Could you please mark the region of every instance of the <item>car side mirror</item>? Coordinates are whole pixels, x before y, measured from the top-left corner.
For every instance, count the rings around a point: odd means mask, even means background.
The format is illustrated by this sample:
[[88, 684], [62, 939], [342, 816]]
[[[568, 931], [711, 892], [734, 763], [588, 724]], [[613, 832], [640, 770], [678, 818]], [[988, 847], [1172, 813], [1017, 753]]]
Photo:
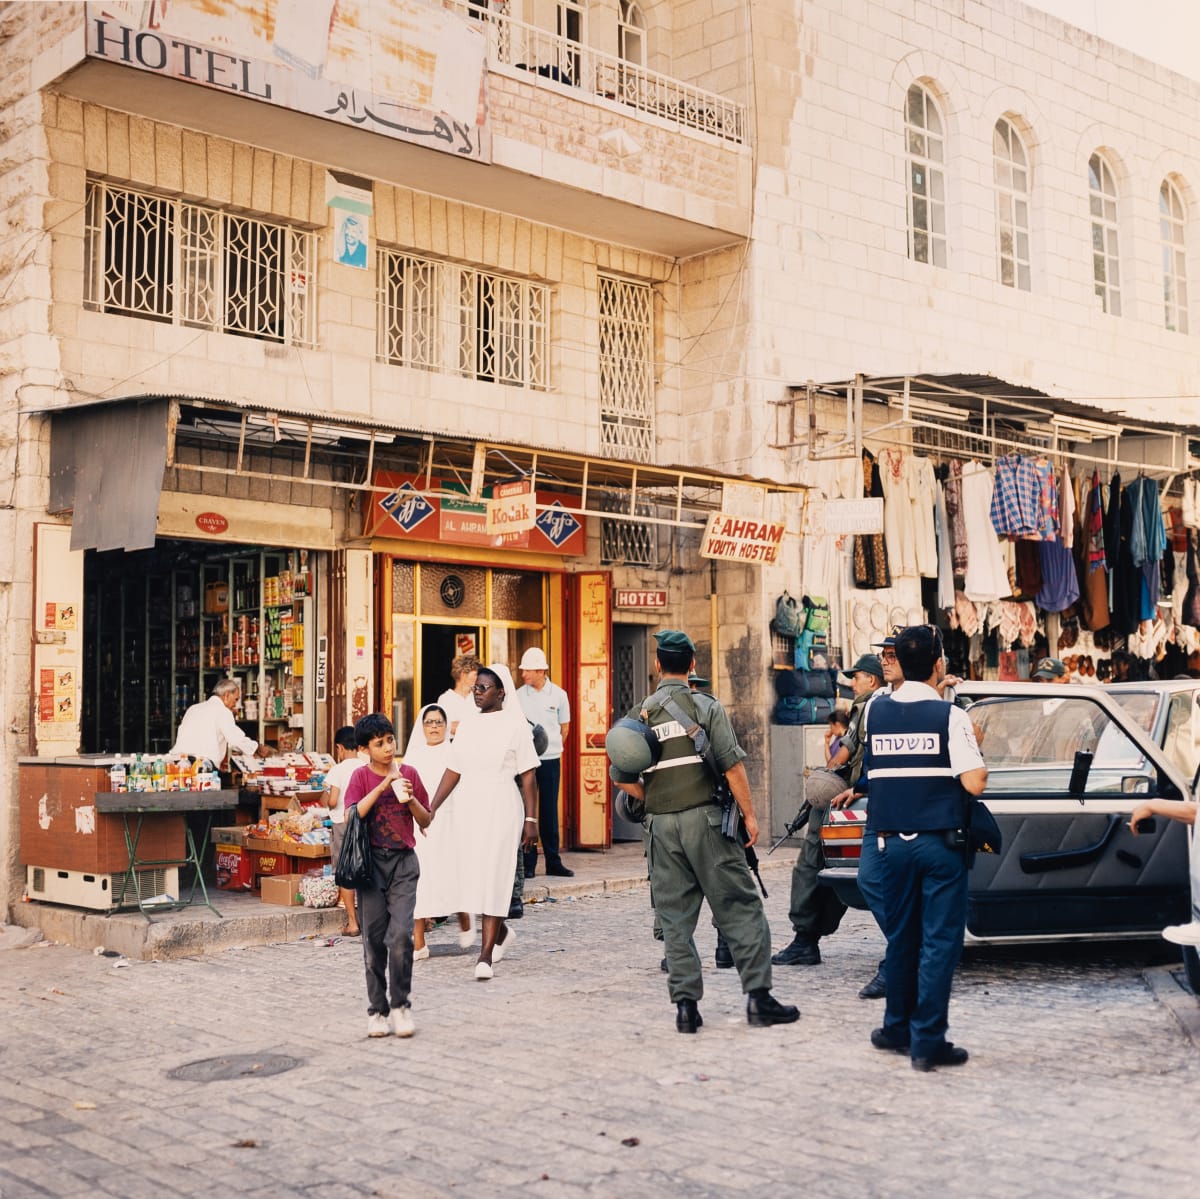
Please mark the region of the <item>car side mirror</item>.
[[1082, 803], [1086, 789], [1087, 782], [1094, 756], [1093, 752], [1088, 750], [1076, 750], [1073, 765], [1068, 785], [1068, 794], [1076, 798]]

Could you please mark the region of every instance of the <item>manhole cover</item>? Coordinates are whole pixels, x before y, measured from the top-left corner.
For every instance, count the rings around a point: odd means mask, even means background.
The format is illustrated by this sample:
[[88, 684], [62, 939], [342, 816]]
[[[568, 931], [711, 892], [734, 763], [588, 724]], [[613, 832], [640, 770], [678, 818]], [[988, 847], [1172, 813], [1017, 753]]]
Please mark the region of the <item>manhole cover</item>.
[[185, 1064], [169, 1071], [168, 1076], [178, 1080], [206, 1082], [257, 1076], [268, 1076], [288, 1071], [302, 1064], [302, 1060], [283, 1054], [264, 1053], [231, 1055], [201, 1060]]

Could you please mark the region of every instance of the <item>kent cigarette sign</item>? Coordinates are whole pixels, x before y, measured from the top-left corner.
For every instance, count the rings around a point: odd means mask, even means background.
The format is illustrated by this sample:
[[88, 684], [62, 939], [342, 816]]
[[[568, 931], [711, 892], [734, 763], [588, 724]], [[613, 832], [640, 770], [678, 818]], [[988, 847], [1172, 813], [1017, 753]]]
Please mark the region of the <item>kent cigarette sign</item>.
[[737, 517], [722, 513], [710, 515], [699, 553], [705, 558], [765, 564], [777, 563], [785, 529], [782, 523], [760, 521]]

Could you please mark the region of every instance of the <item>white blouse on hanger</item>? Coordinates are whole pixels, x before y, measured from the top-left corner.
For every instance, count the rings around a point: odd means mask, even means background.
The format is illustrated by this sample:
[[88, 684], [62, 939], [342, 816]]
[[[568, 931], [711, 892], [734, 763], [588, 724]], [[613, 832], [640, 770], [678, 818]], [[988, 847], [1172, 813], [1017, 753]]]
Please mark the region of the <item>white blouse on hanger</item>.
[[964, 592], [968, 598], [978, 601], [998, 600], [1011, 592], [1004, 555], [990, 518], [990, 511], [994, 486], [991, 471], [976, 461], [964, 462], [962, 469], [962, 509], [968, 544], [968, 563], [964, 581]]

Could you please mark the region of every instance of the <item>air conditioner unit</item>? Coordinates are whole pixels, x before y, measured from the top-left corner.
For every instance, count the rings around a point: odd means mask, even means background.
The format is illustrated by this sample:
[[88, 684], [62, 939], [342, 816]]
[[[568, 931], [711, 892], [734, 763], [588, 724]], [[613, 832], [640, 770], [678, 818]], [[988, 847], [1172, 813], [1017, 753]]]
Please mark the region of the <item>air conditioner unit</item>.
[[[109, 874], [54, 869], [49, 867], [27, 866], [26, 893], [29, 899], [101, 911], [137, 906], [137, 895], [132, 886], [125, 883], [125, 874], [121, 872]], [[154, 897], [169, 896], [176, 899], [179, 895], [179, 872], [177, 866], [137, 871], [143, 903]]]

